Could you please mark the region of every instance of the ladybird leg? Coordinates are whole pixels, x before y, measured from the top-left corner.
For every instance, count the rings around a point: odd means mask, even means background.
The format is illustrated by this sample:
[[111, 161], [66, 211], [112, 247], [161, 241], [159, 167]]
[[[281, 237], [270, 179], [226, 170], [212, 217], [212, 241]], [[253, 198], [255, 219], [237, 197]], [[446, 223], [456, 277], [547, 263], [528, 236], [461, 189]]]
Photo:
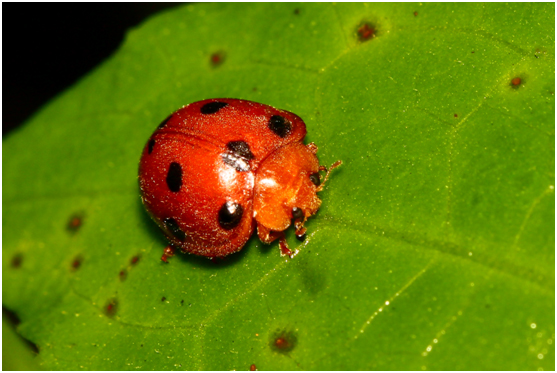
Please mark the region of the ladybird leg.
[[314, 154], [316, 154], [318, 150], [318, 148], [316, 144], [312, 142], [308, 144], [307, 145], [308, 150], [309, 150]]
[[304, 226], [305, 220], [302, 222], [295, 222], [296, 231], [295, 229], [296, 238], [301, 241], [304, 241], [307, 229]]
[[273, 231], [262, 225], [258, 223], [258, 235], [261, 241], [266, 244], [269, 244], [279, 238], [279, 245], [281, 252], [281, 257], [286, 255], [291, 256], [294, 254], [288, 247], [285, 236], [283, 231]]
[[288, 256], [292, 258], [293, 254], [293, 253], [288, 247], [285, 236], [283, 232], [278, 232], [281, 234], [279, 240], [279, 245], [281, 252], [281, 256]]
[[271, 243], [278, 238], [279, 238], [278, 232], [273, 231], [264, 226], [258, 223], [257, 228], [258, 236], [261, 241], [266, 244], [270, 244]]
[[174, 246], [170, 245], [168, 245], [164, 250], [161, 259], [163, 261], [166, 263], [168, 263], [168, 258], [174, 256], [175, 252], [175, 250]]
[[319, 167], [320, 172], [322, 169], [321, 170], [322, 167], [324, 168], [323, 172], [324, 171], [326, 170], [326, 174], [324, 179], [323, 181], [317, 189], [317, 192], [322, 191], [327, 180], [332, 170], [336, 168], [342, 164], [342, 160], [338, 160], [329, 167], [327, 171], [327, 169], [326, 167], [322, 166]]

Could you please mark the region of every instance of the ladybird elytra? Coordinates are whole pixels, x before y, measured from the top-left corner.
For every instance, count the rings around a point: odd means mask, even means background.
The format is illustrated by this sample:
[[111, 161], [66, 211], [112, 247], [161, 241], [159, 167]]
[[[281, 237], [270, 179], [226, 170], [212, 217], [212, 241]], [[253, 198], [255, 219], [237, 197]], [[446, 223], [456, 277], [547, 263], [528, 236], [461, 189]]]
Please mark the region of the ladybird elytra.
[[[139, 183], [142, 201], [150, 215], [163, 231], [170, 242], [162, 257], [165, 262], [174, 253], [174, 249], [211, 258], [224, 256], [240, 250], [256, 228], [259, 238], [266, 244], [278, 239], [282, 255], [293, 255], [286, 243], [284, 232], [290, 225], [295, 225], [297, 238], [305, 237], [305, 221], [316, 213], [321, 203], [317, 195], [322, 189], [332, 169], [340, 165], [340, 160], [328, 168], [318, 164], [316, 144], [303, 144], [307, 126], [296, 114], [266, 105], [245, 100], [223, 98], [205, 100], [186, 105], [169, 116], [159, 125], [144, 147], [139, 166]], [[327, 172], [323, 180], [319, 177], [322, 170]]]

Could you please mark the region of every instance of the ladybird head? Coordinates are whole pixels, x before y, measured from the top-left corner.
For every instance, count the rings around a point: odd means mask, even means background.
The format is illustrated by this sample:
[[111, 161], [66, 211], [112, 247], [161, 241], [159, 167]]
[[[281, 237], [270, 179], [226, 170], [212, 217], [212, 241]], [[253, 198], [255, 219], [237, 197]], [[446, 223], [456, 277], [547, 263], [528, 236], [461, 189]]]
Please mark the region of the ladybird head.
[[[317, 147], [313, 144], [305, 145], [301, 143], [293, 143], [279, 149], [263, 161], [257, 171], [255, 183], [254, 214], [257, 223], [272, 231], [284, 231], [294, 221], [298, 233], [304, 230], [303, 225], [308, 218], [316, 213], [320, 206], [321, 202], [316, 193], [321, 191], [328, 174], [322, 182], [319, 172], [327, 169], [320, 165], [316, 155]], [[336, 163], [331, 169], [337, 166]]]

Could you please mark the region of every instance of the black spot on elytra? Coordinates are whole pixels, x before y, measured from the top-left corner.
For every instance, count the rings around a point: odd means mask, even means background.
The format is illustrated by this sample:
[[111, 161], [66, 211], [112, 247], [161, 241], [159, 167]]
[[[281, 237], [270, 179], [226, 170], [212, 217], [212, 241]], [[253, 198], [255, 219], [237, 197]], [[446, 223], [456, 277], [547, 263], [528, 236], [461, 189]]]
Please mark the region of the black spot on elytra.
[[302, 242], [305, 241], [306, 237], [306, 233], [305, 233], [301, 235], [296, 235], [296, 239]]
[[203, 114], [212, 114], [216, 113], [221, 109], [229, 105], [227, 104], [229, 103], [215, 101], [217, 102], [212, 102], [205, 104], [201, 107], [200, 112]]
[[278, 115], [273, 115], [269, 120], [268, 125], [271, 130], [277, 135], [282, 138], [284, 138], [289, 135], [292, 129], [292, 124], [287, 119], [282, 116]]
[[182, 231], [177, 222], [174, 218], [168, 218], [164, 220], [164, 224], [174, 237], [181, 241], [185, 239], [186, 235], [185, 235], [184, 231]]
[[316, 186], [319, 186], [321, 182], [320, 179], [320, 175], [317, 171], [316, 173], [312, 173], [309, 177], [311, 182]]
[[228, 201], [223, 204], [219, 211], [218, 216], [218, 220], [219, 224], [223, 229], [228, 230], [232, 229], [239, 225], [243, 215], [243, 209], [241, 205], [234, 202]]
[[296, 335], [292, 332], [283, 331], [279, 331], [274, 333], [271, 337], [270, 343], [270, 347], [274, 350], [281, 353], [287, 353], [291, 351], [296, 347], [297, 343], [297, 339]]
[[252, 154], [248, 144], [244, 141], [232, 141], [227, 144], [229, 151], [220, 155], [225, 163], [240, 172], [246, 172], [251, 170], [251, 167], [248, 161], [254, 158], [254, 155]]
[[157, 128], [160, 129], [164, 127], [171, 118], [174, 115], [172, 114], [170, 115], [164, 120], [159, 124]]
[[105, 313], [108, 317], [112, 317], [116, 314], [117, 310], [118, 304], [117, 300], [115, 298], [111, 298], [107, 303], [105, 307]]
[[246, 172], [251, 170], [251, 165], [250, 167], [249, 161], [241, 157], [238, 157], [235, 153], [226, 152], [221, 154], [221, 157], [224, 163], [236, 169], [237, 171], [242, 172]]
[[250, 160], [254, 158], [254, 156], [251, 151], [249, 145], [244, 141], [232, 141], [227, 144], [227, 148], [235, 154], [248, 160]]
[[155, 142], [154, 138], [153, 140], [152, 138], [150, 141], [149, 139], [148, 146], [148, 154], [151, 154], [154, 148]]
[[182, 168], [180, 164], [176, 162], [171, 162], [167, 175], [166, 180], [168, 188], [173, 192], [177, 192], [180, 190], [182, 183]]

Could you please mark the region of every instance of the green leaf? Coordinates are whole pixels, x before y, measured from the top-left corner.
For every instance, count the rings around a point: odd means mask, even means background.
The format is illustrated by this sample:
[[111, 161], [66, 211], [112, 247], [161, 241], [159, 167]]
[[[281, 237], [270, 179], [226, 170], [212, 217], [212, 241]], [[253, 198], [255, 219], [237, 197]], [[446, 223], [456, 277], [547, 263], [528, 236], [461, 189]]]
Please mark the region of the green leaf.
[[[47, 106], [3, 142], [3, 304], [22, 320], [18, 332], [38, 346], [44, 369], [160, 369], [246, 370], [254, 363], [261, 370], [369, 370], [555, 370], [554, 102], [555, 58], [554, 4], [271, 4], [195, 4], [158, 15], [130, 33], [117, 54]], [[212, 97], [232, 97], [252, 100], [298, 113], [308, 125], [307, 140], [317, 143], [322, 165], [342, 160], [322, 194], [322, 210], [308, 222], [308, 238], [301, 244], [290, 234], [288, 243], [301, 251], [292, 259], [280, 258], [278, 244], [264, 245], [254, 236], [242, 251], [216, 263], [195, 256], [177, 255], [167, 266], [159, 260], [167, 242], [141, 206], [137, 183], [137, 164], [144, 143], [163, 118], [184, 104]]]

